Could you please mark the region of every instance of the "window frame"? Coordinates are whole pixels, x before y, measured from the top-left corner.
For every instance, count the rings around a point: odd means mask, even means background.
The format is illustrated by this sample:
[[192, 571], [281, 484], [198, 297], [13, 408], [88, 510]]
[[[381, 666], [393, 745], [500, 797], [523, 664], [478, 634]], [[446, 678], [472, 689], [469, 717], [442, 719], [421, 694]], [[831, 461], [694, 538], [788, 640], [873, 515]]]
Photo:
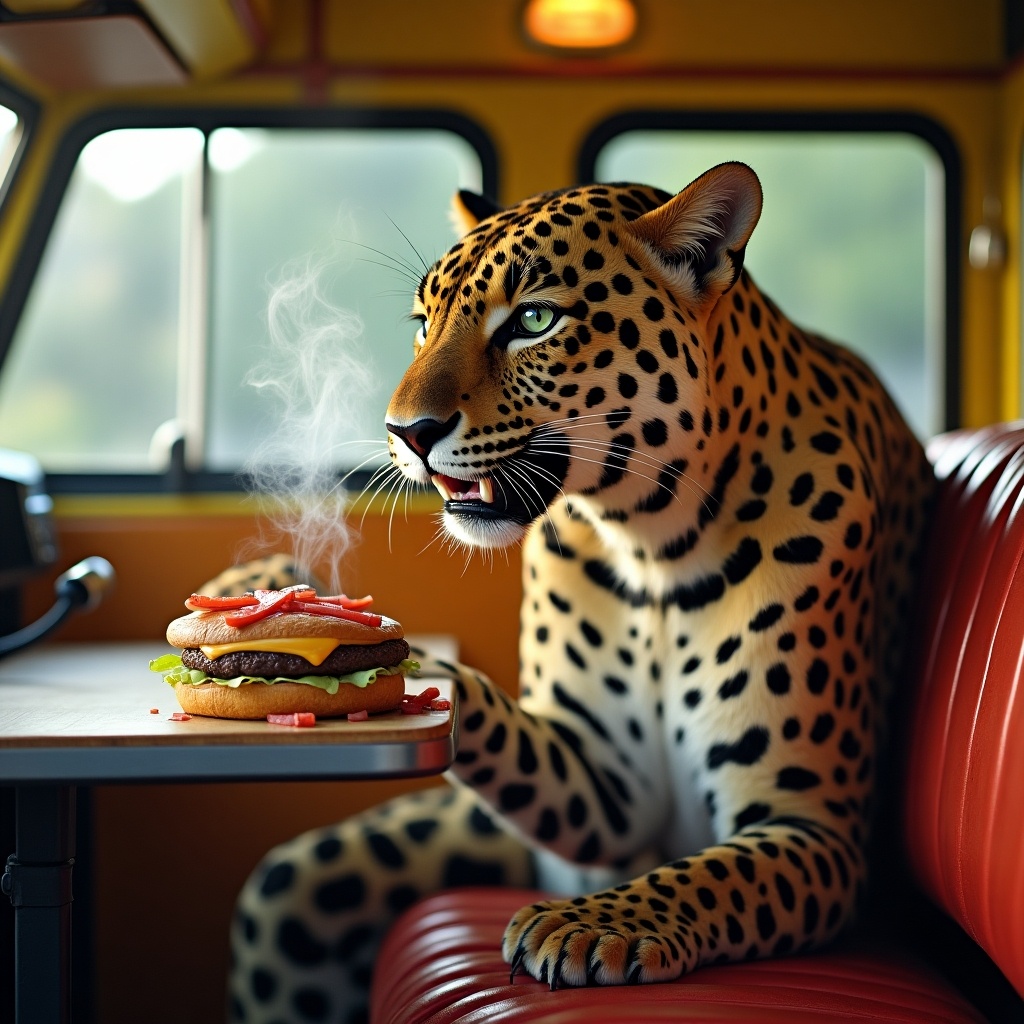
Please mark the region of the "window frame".
[[943, 214], [945, 218], [943, 264], [945, 288], [942, 309], [944, 319], [942, 335], [943, 351], [938, 371], [943, 375], [938, 401], [942, 419], [940, 430], [953, 430], [961, 425], [961, 350], [962, 268], [961, 259], [962, 211], [962, 172], [960, 151], [951, 133], [939, 122], [913, 111], [850, 111], [662, 110], [641, 109], [622, 112], [598, 123], [584, 138], [577, 155], [577, 181], [594, 182], [598, 157], [603, 147], [619, 135], [634, 131], [670, 131], [791, 133], [910, 134], [929, 144], [944, 167]]
[[[0, 302], [0, 369], [1, 373], [77, 162], [87, 143], [107, 132], [120, 129], [197, 128], [207, 138], [219, 128], [314, 129], [419, 129], [449, 131], [465, 140], [479, 156], [484, 191], [490, 195], [498, 195], [499, 173], [497, 149], [489, 134], [476, 122], [459, 113], [441, 108], [290, 108], [221, 106], [217, 107], [136, 108], [128, 107], [107, 108], [83, 117], [69, 126], [58, 144]], [[238, 492], [247, 489], [241, 473], [189, 469], [180, 445], [172, 448], [169, 468], [163, 472], [47, 472], [47, 489], [54, 494], [102, 494]], [[350, 474], [351, 486], [357, 490], [368, 472]]]
[[31, 144], [35, 129], [40, 117], [40, 104], [34, 99], [7, 83], [0, 82], [0, 105], [12, 110], [19, 118], [19, 137], [9, 165], [0, 182], [0, 217], [5, 214], [8, 200], [19, 174], [24, 157]]

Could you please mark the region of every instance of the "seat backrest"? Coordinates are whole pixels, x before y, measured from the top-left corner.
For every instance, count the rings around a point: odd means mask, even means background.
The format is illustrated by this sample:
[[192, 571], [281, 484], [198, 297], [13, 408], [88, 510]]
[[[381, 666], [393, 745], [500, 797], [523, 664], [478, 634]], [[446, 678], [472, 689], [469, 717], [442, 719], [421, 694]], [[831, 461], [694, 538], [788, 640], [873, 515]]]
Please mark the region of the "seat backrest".
[[928, 448], [941, 486], [926, 559], [921, 593], [919, 655], [913, 661], [904, 806], [904, 839], [910, 864], [921, 888], [976, 941], [1020, 994], [1024, 995], [1024, 620], [1024, 421], [944, 435]]

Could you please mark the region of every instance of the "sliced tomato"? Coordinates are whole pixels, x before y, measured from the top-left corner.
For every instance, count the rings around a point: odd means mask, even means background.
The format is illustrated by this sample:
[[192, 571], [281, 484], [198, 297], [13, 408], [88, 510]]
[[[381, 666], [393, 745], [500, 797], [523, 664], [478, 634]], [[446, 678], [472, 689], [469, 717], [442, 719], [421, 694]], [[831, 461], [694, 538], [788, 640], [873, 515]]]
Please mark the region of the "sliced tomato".
[[429, 709], [435, 711], [450, 711], [452, 706], [450, 700], [443, 698], [435, 698], [429, 702]]
[[301, 727], [310, 727], [315, 726], [316, 722], [315, 714], [310, 712], [298, 712], [300, 713], [277, 714], [268, 714], [267, 719], [268, 723], [282, 726]]
[[356, 722], [367, 721], [369, 717], [368, 711], [366, 709], [347, 714], [347, 720], [351, 722]]
[[190, 714], [183, 712], [173, 712], [168, 720], [179, 722], [190, 721], [192, 717]]

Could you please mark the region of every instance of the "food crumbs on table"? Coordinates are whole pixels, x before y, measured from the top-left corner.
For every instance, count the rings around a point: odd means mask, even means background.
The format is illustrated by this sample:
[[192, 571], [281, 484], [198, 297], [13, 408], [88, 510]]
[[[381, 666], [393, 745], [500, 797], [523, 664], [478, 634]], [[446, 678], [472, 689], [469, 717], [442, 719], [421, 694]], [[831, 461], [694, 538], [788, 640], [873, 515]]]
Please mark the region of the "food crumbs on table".
[[308, 712], [299, 712], [301, 713], [278, 714], [268, 714], [267, 719], [268, 723], [278, 725], [296, 727], [313, 727], [316, 723], [316, 718], [314, 713]]
[[430, 686], [418, 694], [406, 693], [401, 704], [401, 713], [409, 715], [426, 713], [432, 709], [431, 705], [433, 701], [439, 698], [440, 692], [437, 687]]
[[149, 709], [149, 714], [159, 714], [159, 709], [154, 707]]
[[192, 717], [191, 715], [185, 712], [175, 712], [170, 716], [169, 721], [174, 721], [179, 722], [190, 721]]
[[347, 714], [347, 720], [351, 722], [356, 722], [367, 721], [369, 717], [368, 711], [366, 709]]

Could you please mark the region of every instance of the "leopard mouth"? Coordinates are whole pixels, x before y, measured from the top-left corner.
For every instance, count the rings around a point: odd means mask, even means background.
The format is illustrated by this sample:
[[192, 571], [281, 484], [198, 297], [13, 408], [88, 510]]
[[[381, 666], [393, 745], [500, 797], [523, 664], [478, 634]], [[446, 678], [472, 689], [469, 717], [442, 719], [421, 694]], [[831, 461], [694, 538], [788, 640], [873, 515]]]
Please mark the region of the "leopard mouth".
[[548, 438], [544, 453], [530, 453], [528, 446], [494, 466], [490, 473], [471, 479], [436, 473], [431, 474], [431, 481], [444, 500], [444, 512], [462, 519], [511, 521], [524, 526], [543, 514], [560, 491], [569, 465], [568, 446], [553, 445]]

